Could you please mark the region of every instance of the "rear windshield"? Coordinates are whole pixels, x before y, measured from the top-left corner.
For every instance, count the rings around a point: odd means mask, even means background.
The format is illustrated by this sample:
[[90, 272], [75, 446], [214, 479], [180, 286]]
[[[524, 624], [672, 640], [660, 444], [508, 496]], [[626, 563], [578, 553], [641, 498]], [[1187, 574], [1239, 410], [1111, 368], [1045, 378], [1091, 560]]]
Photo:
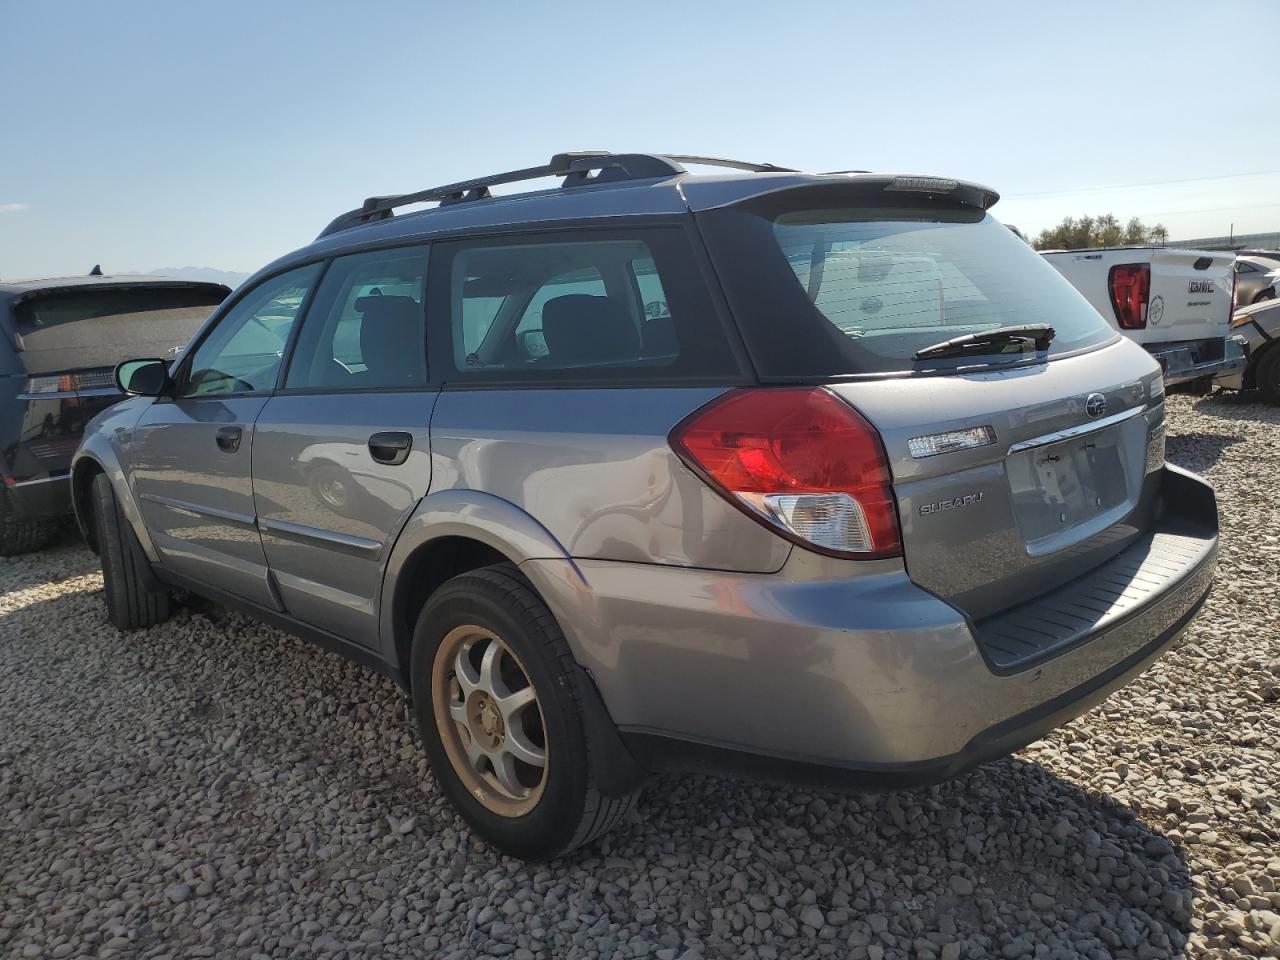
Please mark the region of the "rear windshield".
[[[777, 213], [750, 231], [741, 223], [730, 231], [742, 237], [749, 233], [771, 253], [740, 254], [757, 262], [745, 271], [728, 266], [732, 286], [761, 287], [735, 298], [735, 313], [745, 313], [744, 331], [761, 372], [768, 377], [842, 376], [1010, 362], [1009, 355], [921, 361], [912, 359], [917, 350], [957, 336], [1009, 325], [1048, 324], [1057, 331], [1048, 355], [1053, 356], [1105, 343], [1117, 335], [1081, 295], [1021, 239], [988, 215], [968, 208], [880, 207], [815, 209]], [[727, 263], [722, 255], [716, 265], [725, 273]]]
[[78, 289], [41, 294], [19, 302], [15, 310], [17, 344], [28, 373], [36, 374], [114, 365], [122, 360], [143, 357], [161, 357], [186, 343], [229, 291], [219, 285], [191, 285], [187, 286]]

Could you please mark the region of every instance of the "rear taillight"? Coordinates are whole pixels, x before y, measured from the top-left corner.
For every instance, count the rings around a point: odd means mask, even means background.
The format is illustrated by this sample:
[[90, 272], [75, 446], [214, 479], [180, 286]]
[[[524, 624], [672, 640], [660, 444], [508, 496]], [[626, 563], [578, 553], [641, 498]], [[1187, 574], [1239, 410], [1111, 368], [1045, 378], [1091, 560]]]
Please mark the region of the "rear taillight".
[[79, 372], [28, 377], [26, 393], [33, 394], [67, 392], [114, 387], [113, 368], [87, 370]]
[[1147, 308], [1150, 290], [1150, 265], [1143, 263], [1112, 266], [1108, 278], [1108, 287], [1112, 305], [1119, 325], [1123, 329], [1145, 329], [1147, 324]]
[[76, 388], [73, 377], [68, 374], [37, 376], [28, 378], [26, 389], [27, 394], [36, 394], [66, 392], [74, 392]]
[[729, 501], [790, 540], [823, 553], [860, 558], [878, 558], [901, 555], [901, 541], [887, 458], [878, 433], [852, 406], [822, 388], [737, 389], [718, 398], [677, 424], [668, 439], [679, 456]]

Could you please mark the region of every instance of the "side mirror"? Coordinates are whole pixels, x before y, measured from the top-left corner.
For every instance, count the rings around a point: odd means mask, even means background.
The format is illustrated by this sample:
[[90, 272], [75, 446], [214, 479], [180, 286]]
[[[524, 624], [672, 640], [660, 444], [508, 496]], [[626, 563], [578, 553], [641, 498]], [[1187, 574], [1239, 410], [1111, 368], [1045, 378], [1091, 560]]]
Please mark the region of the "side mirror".
[[139, 359], [121, 362], [115, 369], [115, 379], [117, 387], [124, 393], [137, 396], [161, 396], [169, 384], [168, 368], [166, 362], [160, 359]]

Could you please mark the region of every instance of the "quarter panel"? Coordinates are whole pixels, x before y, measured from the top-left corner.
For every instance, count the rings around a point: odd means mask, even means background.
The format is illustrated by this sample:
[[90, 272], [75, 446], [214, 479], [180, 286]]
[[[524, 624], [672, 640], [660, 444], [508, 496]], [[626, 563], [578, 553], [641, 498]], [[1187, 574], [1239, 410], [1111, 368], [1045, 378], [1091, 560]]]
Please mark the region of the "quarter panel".
[[471, 488], [510, 502], [535, 519], [572, 557], [620, 560], [756, 572], [778, 571], [791, 550], [789, 544], [740, 512], [712, 490], [674, 455], [667, 442], [668, 433], [684, 417], [721, 393], [724, 388], [637, 388], [633, 389], [445, 390], [438, 402], [432, 424], [432, 491]]

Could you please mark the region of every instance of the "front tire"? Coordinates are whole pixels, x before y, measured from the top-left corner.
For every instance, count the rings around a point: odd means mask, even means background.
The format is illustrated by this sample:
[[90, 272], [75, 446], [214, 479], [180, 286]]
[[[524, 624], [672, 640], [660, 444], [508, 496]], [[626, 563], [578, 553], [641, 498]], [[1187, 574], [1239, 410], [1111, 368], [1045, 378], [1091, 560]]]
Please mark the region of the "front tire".
[[92, 489], [96, 540], [103, 569], [105, 599], [110, 622], [120, 630], [128, 631], [152, 626], [169, 619], [171, 600], [169, 592], [156, 585], [141, 547], [130, 525], [120, 512], [114, 491], [106, 474], [100, 473], [94, 477]]
[[586, 737], [578, 668], [558, 624], [539, 596], [511, 564], [502, 564], [466, 573], [449, 580], [433, 594], [420, 615], [414, 635], [411, 666], [415, 715], [434, 774], [446, 797], [477, 834], [505, 854], [524, 859], [548, 860], [594, 840], [619, 822], [634, 805], [635, 794], [607, 798], [599, 791]]

